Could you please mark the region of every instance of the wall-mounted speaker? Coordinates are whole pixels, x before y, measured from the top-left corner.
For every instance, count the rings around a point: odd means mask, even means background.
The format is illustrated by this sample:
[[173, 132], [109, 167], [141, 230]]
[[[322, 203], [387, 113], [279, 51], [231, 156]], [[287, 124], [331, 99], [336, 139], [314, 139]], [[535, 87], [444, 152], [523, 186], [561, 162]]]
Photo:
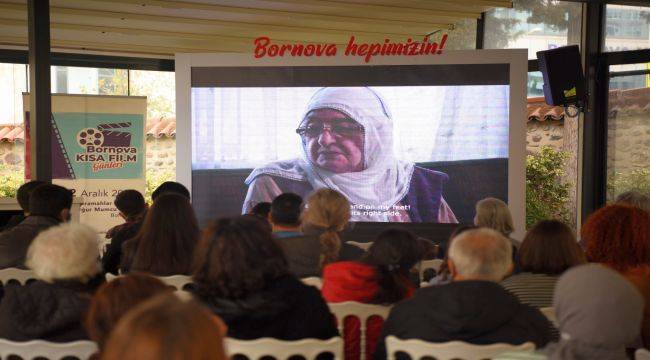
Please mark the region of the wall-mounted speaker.
[[539, 68], [543, 75], [544, 82], [543, 89], [546, 103], [554, 106], [583, 105], [585, 98], [585, 80], [582, 68], [579, 47], [576, 45], [572, 45], [549, 50], [537, 52]]

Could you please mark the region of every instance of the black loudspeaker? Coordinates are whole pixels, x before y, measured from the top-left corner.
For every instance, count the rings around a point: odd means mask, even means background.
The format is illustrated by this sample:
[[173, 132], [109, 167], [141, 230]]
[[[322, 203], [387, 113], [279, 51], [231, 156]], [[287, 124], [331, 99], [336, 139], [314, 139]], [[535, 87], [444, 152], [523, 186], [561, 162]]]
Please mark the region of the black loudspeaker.
[[543, 88], [546, 103], [555, 106], [582, 105], [585, 98], [585, 80], [582, 68], [579, 47], [576, 45], [572, 45], [544, 51], [537, 52], [539, 68], [543, 75], [544, 83]]

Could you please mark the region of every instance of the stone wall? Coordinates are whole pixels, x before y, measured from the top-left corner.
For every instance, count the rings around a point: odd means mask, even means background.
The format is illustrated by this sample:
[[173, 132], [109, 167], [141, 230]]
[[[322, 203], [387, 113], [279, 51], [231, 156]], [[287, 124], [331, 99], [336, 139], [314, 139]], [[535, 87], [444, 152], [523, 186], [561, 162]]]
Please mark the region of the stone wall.
[[608, 147], [607, 151], [608, 167], [608, 172], [628, 173], [635, 170], [646, 169], [650, 168], [650, 111], [644, 111], [642, 112], [620, 112], [610, 114], [608, 124]]
[[[20, 142], [0, 142], [0, 165], [3, 165], [4, 171], [11, 172], [24, 170], [24, 143]], [[1, 173], [0, 173], [0, 176], [6, 175]]]

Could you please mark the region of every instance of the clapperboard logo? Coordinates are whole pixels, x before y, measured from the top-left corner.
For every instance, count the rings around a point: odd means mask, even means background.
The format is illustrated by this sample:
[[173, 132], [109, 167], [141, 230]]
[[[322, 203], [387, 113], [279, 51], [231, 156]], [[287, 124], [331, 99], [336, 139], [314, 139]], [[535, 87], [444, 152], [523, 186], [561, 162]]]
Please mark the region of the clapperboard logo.
[[98, 125], [97, 128], [85, 128], [78, 132], [77, 137], [77, 142], [84, 150], [84, 152], [78, 153], [75, 158], [76, 162], [91, 163], [93, 172], [97, 172], [110, 169], [123, 168], [126, 163], [137, 163], [139, 154], [136, 147], [131, 147], [131, 134], [128, 130], [132, 127], [130, 122], [112, 123]]

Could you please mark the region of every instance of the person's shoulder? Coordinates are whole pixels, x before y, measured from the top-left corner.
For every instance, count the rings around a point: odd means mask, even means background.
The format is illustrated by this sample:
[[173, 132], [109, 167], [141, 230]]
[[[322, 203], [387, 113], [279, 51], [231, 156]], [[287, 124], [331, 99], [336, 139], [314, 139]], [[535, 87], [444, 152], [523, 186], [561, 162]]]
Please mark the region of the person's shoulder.
[[449, 179], [449, 177], [446, 173], [430, 169], [415, 165], [413, 172], [413, 177], [424, 179], [436, 180], [440, 180], [445, 181]]

